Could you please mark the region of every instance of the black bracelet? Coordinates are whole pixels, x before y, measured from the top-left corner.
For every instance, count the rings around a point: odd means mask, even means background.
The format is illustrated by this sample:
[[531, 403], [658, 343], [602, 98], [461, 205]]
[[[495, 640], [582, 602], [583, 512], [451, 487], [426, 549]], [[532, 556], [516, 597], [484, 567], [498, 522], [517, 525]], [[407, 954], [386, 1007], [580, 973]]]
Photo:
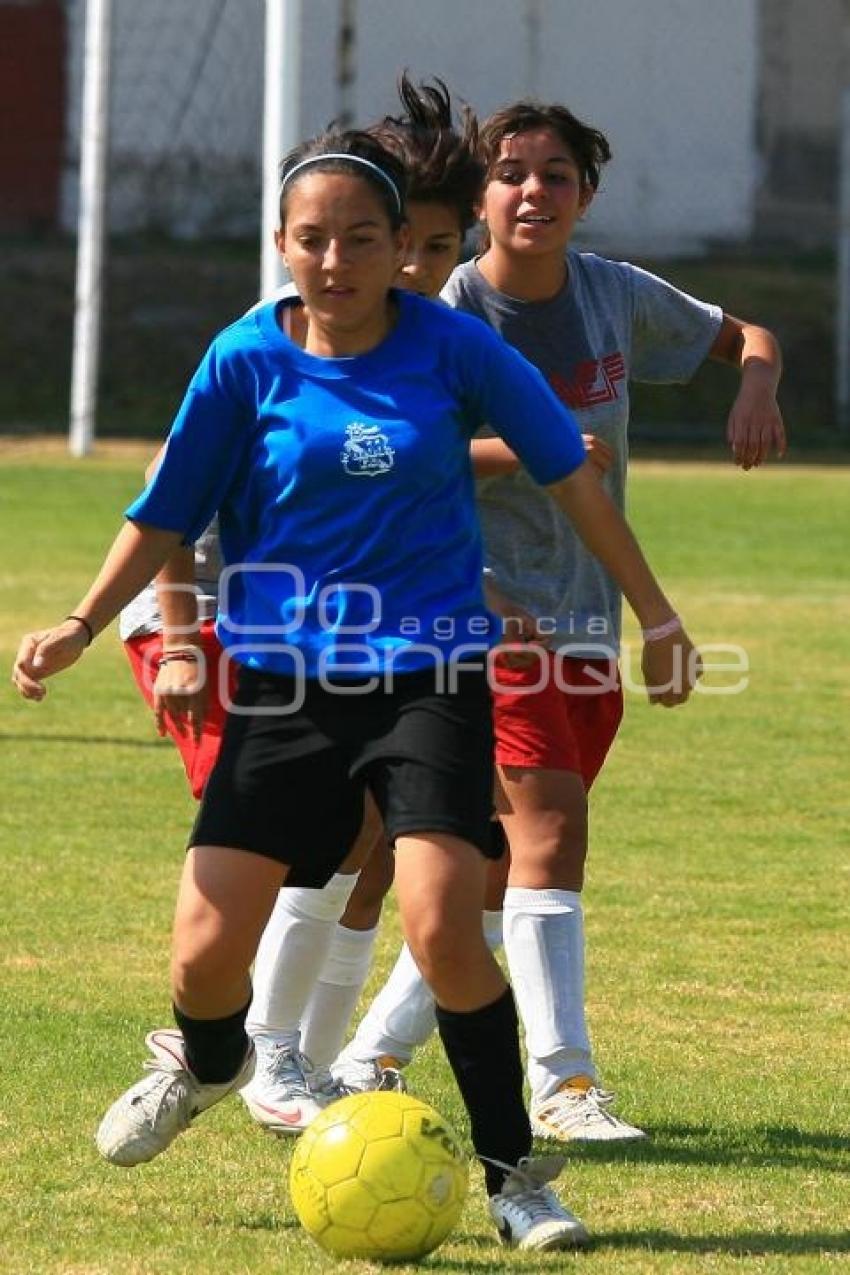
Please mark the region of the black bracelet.
[[177, 662], [182, 662], [198, 664], [198, 657], [197, 653], [187, 650], [177, 651], [167, 652], [161, 655], [156, 663], [158, 669], [170, 663]]
[[91, 624], [84, 618], [78, 615], [72, 614], [65, 617], [68, 620], [72, 620], [81, 624], [87, 632], [87, 646], [92, 644], [95, 635]]

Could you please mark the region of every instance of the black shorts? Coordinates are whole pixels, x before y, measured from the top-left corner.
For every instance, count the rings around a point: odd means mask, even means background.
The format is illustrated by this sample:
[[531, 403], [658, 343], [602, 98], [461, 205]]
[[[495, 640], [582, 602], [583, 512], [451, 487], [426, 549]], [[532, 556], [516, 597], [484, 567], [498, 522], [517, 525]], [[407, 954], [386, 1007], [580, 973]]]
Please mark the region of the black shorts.
[[[233, 709], [228, 713], [219, 756], [205, 789], [189, 844], [226, 846], [248, 850], [291, 866], [286, 884], [320, 888], [331, 878], [351, 848], [362, 823], [364, 791], [369, 787], [379, 808], [391, 844], [398, 836], [430, 831], [448, 833], [472, 842], [488, 858], [497, 853], [491, 833], [493, 743], [491, 701], [484, 671], [468, 668], [458, 670], [456, 690], [438, 690], [436, 669], [396, 676], [390, 689], [347, 685], [343, 690], [241, 668]], [[280, 713], [296, 702], [297, 692], [305, 702], [295, 712]]]

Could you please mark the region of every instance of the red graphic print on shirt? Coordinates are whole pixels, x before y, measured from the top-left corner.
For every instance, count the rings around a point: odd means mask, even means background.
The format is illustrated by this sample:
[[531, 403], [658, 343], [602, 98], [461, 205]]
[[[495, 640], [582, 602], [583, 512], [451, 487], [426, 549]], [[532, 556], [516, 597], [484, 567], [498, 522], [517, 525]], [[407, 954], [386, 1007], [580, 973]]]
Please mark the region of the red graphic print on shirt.
[[550, 379], [550, 384], [559, 398], [572, 409], [587, 408], [617, 400], [617, 383], [625, 379], [625, 362], [621, 353], [616, 352], [603, 356], [601, 360], [589, 359], [578, 363], [570, 380], [556, 373]]

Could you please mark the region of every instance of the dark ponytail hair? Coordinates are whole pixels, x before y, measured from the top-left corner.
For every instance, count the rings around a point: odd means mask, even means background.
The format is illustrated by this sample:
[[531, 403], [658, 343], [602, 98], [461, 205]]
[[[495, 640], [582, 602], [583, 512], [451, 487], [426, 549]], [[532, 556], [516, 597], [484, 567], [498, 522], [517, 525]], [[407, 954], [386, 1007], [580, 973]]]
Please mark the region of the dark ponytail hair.
[[398, 116], [387, 116], [368, 131], [404, 165], [407, 175], [407, 199], [418, 202], [445, 204], [457, 211], [461, 231], [466, 230], [475, 222], [477, 205], [483, 185], [485, 169], [478, 152], [478, 123], [469, 106], [461, 106], [456, 124], [450, 92], [444, 82], [438, 78], [417, 87], [405, 71], [398, 82], [398, 94], [405, 113]]

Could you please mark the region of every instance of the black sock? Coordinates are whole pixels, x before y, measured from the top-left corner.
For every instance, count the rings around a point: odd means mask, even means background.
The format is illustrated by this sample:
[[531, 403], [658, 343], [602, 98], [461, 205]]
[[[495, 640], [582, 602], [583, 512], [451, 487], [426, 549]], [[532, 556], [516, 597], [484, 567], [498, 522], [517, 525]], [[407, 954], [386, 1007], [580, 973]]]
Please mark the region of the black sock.
[[520, 1053], [517, 1016], [511, 989], [507, 988], [498, 1000], [480, 1009], [468, 1012], [455, 1012], [436, 1006], [437, 1023], [444, 1048], [470, 1118], [473, 1145], [478, 1156], [482, 1158], [488, 1195], [499, 1193], [506, 1172], [487, 1162], [486, 1156], [512, 1166], [531, 1150], [530, 1124], [523, 1098], [523, 1076]]
[[225, 1083], [235, 1077], [244, 1062], [249, 1045], [249, 1040], [245, 1031], [245, 1023], [250, 1005], [250, 1000], [241, 1010], [225, 1018], [206, 1020], [192, 1018], [173, 1004], [173, 1010], [175, 1021], [183, 1035], [186, 1060], [190, 1070], [197, 1080], [206, 1084]]

